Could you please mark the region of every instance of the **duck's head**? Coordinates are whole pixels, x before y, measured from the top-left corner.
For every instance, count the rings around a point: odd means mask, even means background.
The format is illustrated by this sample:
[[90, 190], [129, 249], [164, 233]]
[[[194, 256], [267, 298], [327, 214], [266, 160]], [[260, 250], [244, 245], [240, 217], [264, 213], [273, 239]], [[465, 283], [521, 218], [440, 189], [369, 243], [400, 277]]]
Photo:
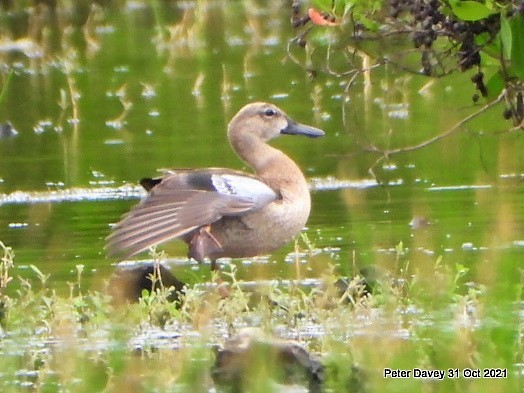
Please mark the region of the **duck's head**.
[[228, 129], [228, 136], [231, 141], [242, 139], [250, 139], [254, 137], [264, 142], [266, 142], [282, 134], [295, 135], [304, 135], [310, 137], [319, 137], [324, 135], [324, 131], [317, 128], [298, 123], [293, 120], [284, 112], [273, 104], [262, 102], [254, 102], [246, 105], [235, 115], [229, 124]]

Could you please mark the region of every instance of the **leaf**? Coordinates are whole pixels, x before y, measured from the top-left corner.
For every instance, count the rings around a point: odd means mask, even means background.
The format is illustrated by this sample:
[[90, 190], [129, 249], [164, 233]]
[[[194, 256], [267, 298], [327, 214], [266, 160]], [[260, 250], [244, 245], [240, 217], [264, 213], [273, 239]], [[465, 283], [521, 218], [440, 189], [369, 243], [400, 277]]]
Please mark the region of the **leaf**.
[[501, 13], [501, 22], [500, 37], [502, 45], [503, 55], [504, 60], [511, 60], [512, 40], [512, 33], [510, 23], [508, 19]]
[[449, 0], [453, 13], [460, 19], [464, 21], [477, 21], [486, 18], [495, 13], [489, 9], [486, 5], [475, 1], [471, 1]]
[[367, 29], [374, 32], [378, 31], [380, 27], [380, 25], [377, 21], [363, 16], [357, 20]]
[[314, 0], [313, 3], [314, 6], [322, 11], [331, 11], [332, 5], [332, 0]]
[[312, 23], [316, 25], [323, 26], [335, 26], [339, 24], [340, 23], [336, 22], [335, 18], [328, 14], [323, 13], [318, 11], [313, 8], [309, 8], [308, 13], [308, 15]]
[[333, 2], [334, 4], [332, 8], [332, 11], [335, 15], [340, 16], [344, 16], [346, 12], [347, 7], [352, 6], [351, 2], [347, 2], [344, 0], [337, 0]]
[[[482, 52], [491, 58], [497, 64], [499, 64], [501, 56], [501, 44], [500, 40], [493, 40], [491, 35], [486, 32], [475, 36], [475, 43], [481, 48]], [[484, 62], [485, 58], [482, 59]]]
[[511, 63], [511, 71], [522, 81], [524, 81], [524, 15], [520, 15], [512, 18], [509, 22], [511, 29], [512, 38], [511, 47], [511, 53], [510, 57]]
[[353, 1], [341, 0], [313, 0], [311, 5], [319, 11], [331, 13], [338, 17], [345, 15], [347, 9], [355, 7]]
[[496, 72], [487, 80], [486, 85], [486, 87], [488, 92], [487, 99], [490, 100], [497, 98], [502, 91], [505, 85], [504, 79], [503, 78], [500, 72]]

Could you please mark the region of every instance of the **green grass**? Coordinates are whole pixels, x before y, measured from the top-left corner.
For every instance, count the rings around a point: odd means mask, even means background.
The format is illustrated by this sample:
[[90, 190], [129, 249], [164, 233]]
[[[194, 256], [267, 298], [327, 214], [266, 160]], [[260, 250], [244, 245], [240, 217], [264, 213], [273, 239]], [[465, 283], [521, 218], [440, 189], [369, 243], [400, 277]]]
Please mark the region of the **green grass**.
[[[82, 269], [78, 269], [68, 297], [59, 297], [46, 283], [47, 277], [35, 268], [34, 280], [24, 280], [15, 295], [7, 296], [4, 290], [18, 278], [10, 279], [14, 261], [14, 251], [2, 244], [2, 303], [0, 352], [0, 387], [3, 392], [36, 391], [115, 392], [132, 390], [138, 392], [169, 391], [188, 391], [207, 392], [213, 385], [210, 374], [215, 358], [214, 345], [222, 346], [226, 340], [248, 326], [257, 328], [266, 336], [293, 339], [320, 357], [325, 367], [325, 391], [412, 392], [489, 392], [517, 392], [522, 388], [521, 365], [523, 359], [522, 318], [518, 316], [523, 284], [511, 290], [510, 301], [488, 288], [468, 281], [468, 271], [461, 265], [451, 268], [442, 265], [439, 258], [427, 271], [411, 271], [408, 252], [399, 246], [398, 271], [384, 273], [377, 281], [374, 293], [364, 295], [362, 281], [357, 276], [343, 292], [336, 285], [336, 267], [330, 266], [322, 278], [322, 285], [311, 290], [296, 284], [287, 286], [262, 282], [254, 293], [236, 280], [234, 269], [226, 275], [230, 285], [230, 298], [222, 299], [214, 288], [190, 287], [179, 304], [167, 302], [168, 288], [145, 294], [139, 303], [116, 306], [104, 291], [81, 291]], [[254, 392], [267, 391], [275, 386], [270, 378], [280, 367], [261, 367], [267, 354], [260, 352], [260, 357], [246, 372]], [[442, 380], [383, 378], [385, 368], [407, 370], [444, 370], [446, 377]], [[463, 371], [498, 367], [508, 372], [505, 379], [463, 378]], [[461, 375], [451, 379], [456, 368]]]

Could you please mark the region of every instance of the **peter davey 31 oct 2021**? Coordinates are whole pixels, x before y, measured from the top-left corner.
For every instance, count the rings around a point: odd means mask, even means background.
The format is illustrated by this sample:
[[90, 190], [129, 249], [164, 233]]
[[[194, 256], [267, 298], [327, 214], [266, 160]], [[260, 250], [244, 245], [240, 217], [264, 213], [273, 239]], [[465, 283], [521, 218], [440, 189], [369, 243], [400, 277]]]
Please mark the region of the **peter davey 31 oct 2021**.
[[410, 378], [419, 379], [431, 379], [442, 380], [445, 378], [455, 378], [476, 379], [480, 378], [491, 379], [502, 379], [508, 377], [507, 369], [503, 368], [486, 368], [482, 369], [474, 368], [466, 368], [462, 369], [456, 368], [450, 368], [446, 370], [432, 369], [422, 369], [418, 368], [408, 369], [397, 369], [385, 368], [383, 372], [383, 378], [400, 379]]

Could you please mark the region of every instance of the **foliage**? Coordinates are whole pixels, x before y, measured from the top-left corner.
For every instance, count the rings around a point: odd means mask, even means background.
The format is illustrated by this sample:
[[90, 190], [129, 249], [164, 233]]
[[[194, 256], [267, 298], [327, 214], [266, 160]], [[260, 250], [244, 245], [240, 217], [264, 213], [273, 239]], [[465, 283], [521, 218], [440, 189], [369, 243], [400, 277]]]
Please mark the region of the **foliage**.
[[[463, 72], [475, 67], [479, 70], [471, 79], [478, 91], [489, 103], [502, 95], [506, 107], [504, 118], [513, 119], [515, 128], [522, 128], [524, 117], [524, 5], [518, 0], [497, 2], [490, 0], [479, 1], [443, 0], [391, 0], [387, 2], [365, 2], [350, 0], [329, 1], [317, 0], [311, 3], [320, 10], [333, 14], [338, 26], [309, 27], [299, 32], [294, 41], [305, 48], [307, 35], [312, 34], [306, 53], [310, 54], [313, 50], [328, 46], [324, 64], [312, 65], [309, 58], [305, 64], [309, 72], [316, 66], [337, 77], [348, 78], [348, 84], [353, 83], [355, 74], [370, 72], [375, 67], [369, 64], [369, 58], [373, 59], [375, 65], [391, 64], [418, 74], [440, 77], [458, 70]], [[419, 54], [421, 68], [415, 69], [413, 62], [413, 49], [407, 47], [399, 51], [397, 43], [395, 52], [384, 51], [385, 45], [377, 47], [376, 42], [391, 42], [409, 37]], [[337, 64], [337, 71], [333, 71], [334, 58], [346, 57], [346, 66]], [[295, 26], [299, 27], [307, 23], [309, 18], [295, 19]], [[476, 94], [472, 99], [476, 101], [480, 98]], [[358, 65], [359, 58], [364, 60]]]

